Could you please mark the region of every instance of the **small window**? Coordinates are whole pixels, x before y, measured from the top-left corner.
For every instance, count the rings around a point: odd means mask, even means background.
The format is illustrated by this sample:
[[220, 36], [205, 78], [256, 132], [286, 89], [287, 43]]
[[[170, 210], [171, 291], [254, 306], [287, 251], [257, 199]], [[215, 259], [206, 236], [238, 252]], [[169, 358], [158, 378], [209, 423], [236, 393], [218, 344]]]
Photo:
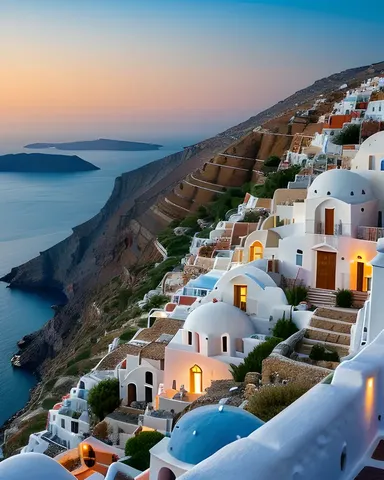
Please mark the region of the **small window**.
[[148, 371], [147, 371], [145, 375], [145, 383], [151, 385], [153, 385], [153, 373]]
[[53, 415], [52, 420], [54, 423], [56, 419], [56, 415]]
[[77, 421], [71, 421], [71, 432], [77, 434], [79, 431], [79, 425]]
[[228, 341], [227, 336], [223, 336], [222, 339], [222, 350], [225, 354], [228, 350]]
[[375, 111], [375, 107], [372, 107], [372, 111], [374, 112]]
[[163, 371], [164, 371], [164, 359], [161, 359], [160, 362], [160, 370]]
[[361, 212], [364, 212], [364, 208], [361, 208]]
[[65, 419], [61, 419], [61, 428], [65, 428]]
[[365, 194], [365, 190], [363, 188], [362, 193], [364, 196]]
[[190, 331], [188, 331], [188, 345], [192, 345], [193, 335], [192, 337], [192, 332]]
[[313, 190], [315, 191], [313, 192], [317, 194], [317, 190]]
[[331, 195], [331, 192], [329, 191], [328, 190], [327, 195]]
[[84, 381], [80, 381], [79, 386], [80, 389], [85, 389], [85, 385]]
[[296, 266], [302, 266], [303, 260], [303, 251], [299, 249], [296, 252]]
[[351, 196], [354, 196], [354, 192], [352, 190], [350, 193]]

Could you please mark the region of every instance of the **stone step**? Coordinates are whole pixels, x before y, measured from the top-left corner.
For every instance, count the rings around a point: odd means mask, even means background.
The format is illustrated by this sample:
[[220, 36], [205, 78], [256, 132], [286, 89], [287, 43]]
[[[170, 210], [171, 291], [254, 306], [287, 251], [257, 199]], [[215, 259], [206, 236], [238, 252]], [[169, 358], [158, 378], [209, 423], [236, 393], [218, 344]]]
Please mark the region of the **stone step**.
[[336, 332], [332, 332], [320, 328], [312, 327], [308, 327], [306, 330], [305, 338], [311, 339], [334, 344], [343, 345], [349, 347], [350, 343], [350, 334], [341, 334]]
[[308, 338], [305, 338], [305, 342], [304, 345], [310, 345], [312, 346], [316, 344], [324, 346], [327, 349], [331, 351], [336, 351], [339, 355], [341, 358], [346, 356], [349, 355], [349, 350], [348, 346], [327, 342], [317, 340]]
[[312, 344], [305, 343], [305, 341], [303, 340], [296, 349], [297, 353], [298, 353], [309, 356], [310, 353], [313, 346]]
[[318, 328], [332, 332], [336, 332], [344, 334], [350, 334], [352, 323], [335, 319], [325, 318], [327, 317], [321, 317], [314, 314], [311, 319], [310, 323], [310, 327]]
[[345, 309], [340, 308], [336, 307], [320, 307], [315, 310], [314, 315], [318, 317], [327, 318], [333, 320], [339, 320], [344, 322], [348, 322], [352, 324], [356, 323], [357, 315], [357, 310]]

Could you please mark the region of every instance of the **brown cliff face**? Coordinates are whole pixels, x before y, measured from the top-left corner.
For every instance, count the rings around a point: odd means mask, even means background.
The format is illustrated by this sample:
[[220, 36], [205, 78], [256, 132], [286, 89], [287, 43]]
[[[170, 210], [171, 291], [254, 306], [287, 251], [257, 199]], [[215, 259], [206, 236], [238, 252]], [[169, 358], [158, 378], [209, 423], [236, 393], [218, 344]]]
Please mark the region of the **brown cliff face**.
[[[69, 303], [62, 309], [38, 332], [29, 336], [21, 352], [21, 365], [36, 370], [44, 359], [53, 357], [76, 336], [76, 326], [81, 320], [81, 314], [95, 288], [104, 285], [113, 277], [121, 273], [122, 269], [160, 259], [153, 242], [157, 234], [174, 218], [181, 218], [213, 198], [227, 187], [258, 179], [258, 161], [266, 159], [270, 154], [282, 155], [293, 140], [286, 122], [299, 107], [309, 105], [320, 94], [326, 94], [338, 89], [341, 84], [353, 80], [358, 82], [373, 75], [367, 72], [367, 67], [346, 71], [321, 80], [245, 122], [218, 135], [175, 154], [118, 177], [110, 198], [100, 213], [87, 222], [73, 229], [72, 235], [25, 264], [15, 268], [1, 280], [9, 283], [12, 288], [57, 289], [65, 292]], [[282, 132], [278, 137], [264, 132], [252, 132], [261, 125], [273, 132]], [[384, 68], [384, 64], [378, 64], [377, 72]]]

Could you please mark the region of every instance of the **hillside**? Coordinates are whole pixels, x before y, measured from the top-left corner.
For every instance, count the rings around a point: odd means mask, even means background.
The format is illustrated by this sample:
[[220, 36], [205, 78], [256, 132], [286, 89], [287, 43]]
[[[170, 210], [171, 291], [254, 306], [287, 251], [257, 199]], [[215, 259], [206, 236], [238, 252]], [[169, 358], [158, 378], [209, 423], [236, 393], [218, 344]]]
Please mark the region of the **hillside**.
[[30, 173], [34, 172], [47, 173], [66, 173], [98, 170], [100, 168], [84, 160], [77, 156], [46, 154], [37, 153], [29, 154], [21, 153], [19, 154], [11, 154], [0, 156], [0, 172], [26, 172]]
[[[46, 289], [54, 287], [65, 292], [69, 303], [40, 331], [27, 338], [27, 345], [21, 353], [21, 366], [32, 369], [40, 368], [43, 360], [54, 357], [66, 346], [73, 342], [82, 313], [89, 303], [96, 288], [100, 288], [123, 271], [138, 265], [156, 261], [161, 258], [154, 245], [155, 236], [174, 218], [182, 218], [189, 212], [210, 201], [229, 187], [262, 180], [259, 167], [269, 155], [282, 155], [290, 146], [295, 134], [313, 128], [313, 124], [303, 126], [289, 125], [289, 120], [298, 109], [309, 108], [314, 100], [321, 94], [330, 98], [323, 108], [330, 108], [343, 83], [356, 84], [384, 69], [384, 62], [376, 65], [347, 70], [318, 81], [265, 111], [234, 127], [214, 137], [187, 148], [183, 151], [118, 177], [112, 195], [100, 213], [87, 222], [73, 229], [73, 234], [66, 239], [25, 264], [15, 268], [1, 280], [10, 284], [12, 288]], [[262, 130], [253, 131], [262, 125]]]
[[127, 141], [104, 139], [97, 139], [99, 140], [69, 142], [61, 143], [35, 143], [26, 145], [24, 148], [29, 149], [44, 149], [53, 148], [59, 150], [73, 150], [92, 151], [145, 151], [158, 150], [163, 146], [161, 145], [148, 143]]

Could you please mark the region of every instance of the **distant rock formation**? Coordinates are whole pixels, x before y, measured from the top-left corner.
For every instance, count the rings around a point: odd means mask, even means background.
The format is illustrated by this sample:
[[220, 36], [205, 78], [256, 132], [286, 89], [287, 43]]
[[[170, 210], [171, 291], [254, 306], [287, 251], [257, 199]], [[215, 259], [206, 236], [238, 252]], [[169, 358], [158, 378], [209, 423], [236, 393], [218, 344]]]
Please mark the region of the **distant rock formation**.
[[53, 173], [67, 173], [98, 170], [100, 168], [76, 156], [49, 154], [34, 153], [32, 154], [21, 153], [19, 154], [9, 154], [0, 156], [0, 172], [22, 172]]
[[106, 139], [97, 139], [99, 140], [69, 142], [61, 143], [35, 143], [26, 145], [24, 148], [33, 149], [41, 149], [54, 148], [58, 150], [70, 150], [74, 151], [78, 150], [87, 151], [147, 151], [158, 150], [163, 147], [161, 145], [148, 143], [125, 141]]

